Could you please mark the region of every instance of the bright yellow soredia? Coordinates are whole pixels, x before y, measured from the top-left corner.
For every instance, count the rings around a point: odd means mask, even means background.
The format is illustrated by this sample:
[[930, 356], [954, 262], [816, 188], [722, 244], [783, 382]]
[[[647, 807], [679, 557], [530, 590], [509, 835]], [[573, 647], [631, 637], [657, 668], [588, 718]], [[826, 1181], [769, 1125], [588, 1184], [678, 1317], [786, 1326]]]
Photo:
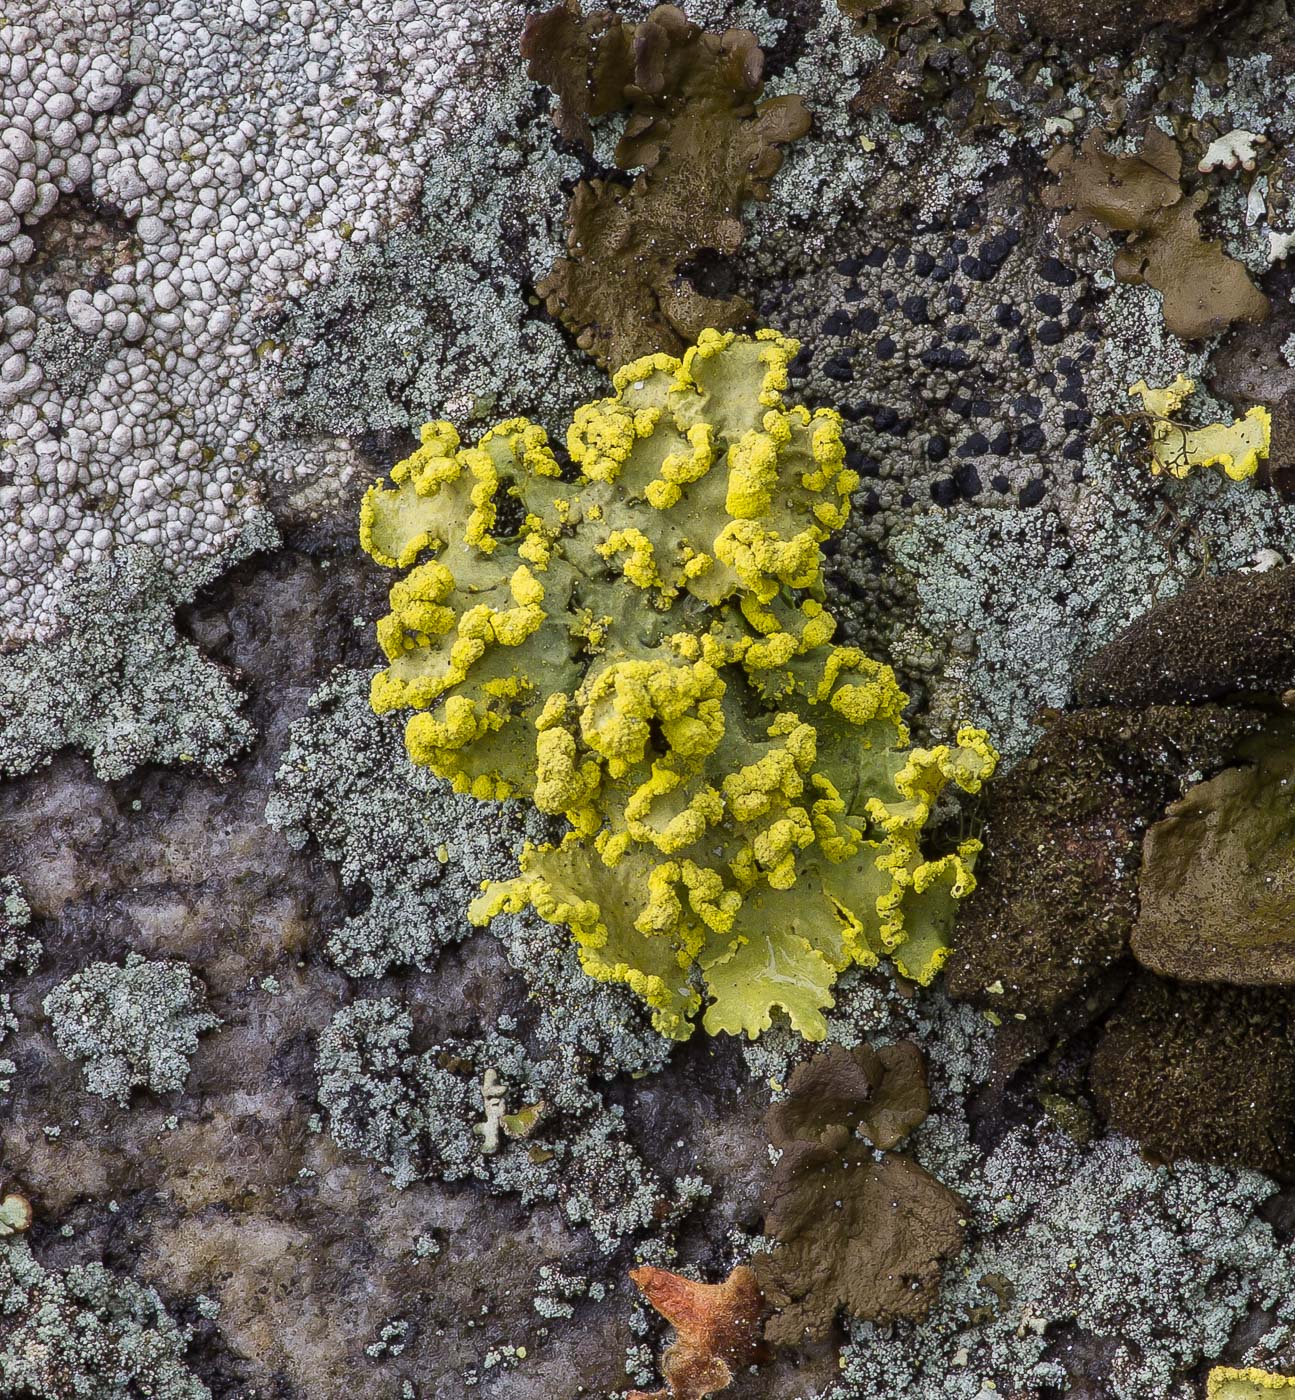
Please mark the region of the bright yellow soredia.
[[1262, 405], [1251, 406], [1243, 417], [1230, 423], [1216, 423], [1194, 428], [1177, 423], [1175, 416], [1196, 388], [1193, 380], [1181, 375], [1165, 388], [1155, 388], [1140, 380], [1130, 388], [1129, 394], [1140, 398], [1146, 413], [1151, 416], [1151, 467], [1153, 475], [1165, 474], [1182, 479], [1194, 468], [1220, 466], [1230, 479], [1240, 481], [1256, 474], [1259, 462], [1269, 456], [1271, 421], [1269, 410]]
[[361, 543], [380, 564], [409, 571], [391, 589], [391, 612], [377, 627], [389, 664], [372, 682], [374, 710], [412, 709], [405, 736], [412, 759], [483, 801], [522, 796], [570, 825], [557, 846], [526, 846], [518, 878], [488, 884], [469, 912], [476, 923], [527, 906], [571, 930], [588, 974], [629, 984], [647, 1003], [662, 1034], [685, 1039], [702, 1005], [706, 1030], [758, 1035], [780, 1007], [804, 1036], [822, 1038], [835, 977], [851, 963], [871, 966], [887, 953], [906, 976], [929, 983], [945, 959], [956, 902], [973, 888], [974, 840], [929, 858], [919, 844], [933, 807], [948, 784], [975, 793], [997, 762], [984, 732], [965, 728], [954, 745], [910, 749], [901, 715], [906, 701], [891, 670], [852, 647], [832, 645], [835, 622], [824, 604], [821, 545], [846, 519], [857, 476], [846, 468], [838, 414], [783, 403], [788, 364], [799, 346], [771, 330], [750, 338], [708, 331], [680, 360], [657, 354], [619, 370], [611, 397], [578, 410], [566, 441], [573, 468], [563, 472], [540, 429], [518, 418], [501, 424], [468, 448], [444, 421], [424, 427], [421, 447], [364, 498]]

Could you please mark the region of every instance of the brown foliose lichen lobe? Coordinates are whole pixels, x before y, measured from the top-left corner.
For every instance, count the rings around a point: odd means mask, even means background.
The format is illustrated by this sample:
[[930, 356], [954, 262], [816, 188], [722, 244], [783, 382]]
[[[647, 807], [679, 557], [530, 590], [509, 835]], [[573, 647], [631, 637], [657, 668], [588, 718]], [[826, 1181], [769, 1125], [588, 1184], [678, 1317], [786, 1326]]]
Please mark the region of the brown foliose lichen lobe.
[[1267, 319], [1271, 305], [1251, 280], [1245, 266], [1224, 254], [1221, 242], [1203, 238], [1197, 217], [1208, 196], [1204, 190], [1187, 196], [1181, 184], [1182, 158], [1174, 139], [1152, 123], [1148, 125], [1138, 151], [1128, 154], [1111, 153], [1099, 131], [1092, 131], [1079, 149], [1063, 144], [1049, 157], [1048, 168], [1060, 181], [1043, 192], [1043, 202], [1051, 208], [1070, 210], [1061, 220], [1060, 231], [1065, 236], [1093, 223], [1126, 237], [1112, 259], [1115, 278], [1134, 285], [1145, 283], [1162, 293], [1165, 324], [1174, 334], [1190, 341], [1216, 335], [1236, 322], [1258, 322]]
[[985, 810], [985, 845], [976, 893], [960, 920], [957, 944], [946, 968], [951, 995], [1010, 1014], [1051, 1016], [1124, 956], [1137, 912], [1136, 868], [1143, 830], [1180, 792], [1188, 773], [1220, 767], [1267, 719], [1260, 710], [1156, 705], [1143, 710], [1110, 707], [1051, 715], [1035, 751], [1003, 780]]
[[1052, 207], [1069, 209], [1060, 226], [1066, 235], [1095, 220], [1116, 232], [1141, 233], [1158, 212], [1181, 201], [1181, 158], [1174, 140], [1155, 125], [1148, 127], [1139, 150], [1124, 155], [1109, 152], [1099, 131], [1092, 132], [1078, 151], [1064, 144], [1049, 157], [1049, 170], [1059, 177], [1059, 183], [1044, 194], [1044, 202]]
[[893, 1147], [926, 1118], [930, 1102], [921, 1050], [915, 1043], [905, 1040], [875, 1051], [865, 1044], [850, 1050], [835, 1044], [798, 1066], [788, 1081], [789, 1096], [771, 1107], [765, 1121], [771, 1140], [779, 1146], [797, 1139], [815, 1139], [836, 1123], [861, 1131], [874, 1145], [885, 1150]]
[[634, 78], [633, 27], [605, 8], [582, 16], [579, 5], [566, 3], [527, 18], [519, 48], [531, 78], [549, 87], [558, 100], [553, 112], [553, 122], [564, 139], [592, 147], [591, 120], [616, 112], [625, 100], [625, 91]]
[[1075, 700], [1080, 706], [1177, 704], [1219, 699], [1239, 691], [1280, 695], [1295, 685], [1295, 566], [1260, 572], [1240, 572], [1198, 582], [1141, 617], [1082, 666], [1075, 681]]
[[1134, 956], [1149, 971], [1184, 982], [1263, 986], [1295, 985], [1295, 816], [1289, 795], [1295, 754], [1289, 726], [1275, 742], [1267, 735], [1259, 750], [1245, 755], [1255, 761], [1230, 767], [1190, 789], [1144, 837], [1138, 889], [1139, 911], [1130, 944]]
[[718, 36], [704, 31], [673, 5], [659, 5], [638, 24], [626, 23], [605, 9], [583, 17], [574, 0], [528, 19], [521, 46], [532, 77], [548, 85], [559, 98], [553, 120], [565, 139], [591, 144], [590, 120], [624, 110], [630, 115], [613, 157], [621, 171], [642, 170], [631, 183], [590, 178], [577, 184], [567, 216], [567, 251], [535, 288], [550, 311], [600, 365], [616, 365], [657, 350], [676, 354], [708, 328], [731, 329], [750, 319], [753, 309], [741, 296], [705, 294], [680, 268], [705, 251], [732, 255], [743, 241], [742, 205], [768, 197], [768, 182], [783, 163], [782, 147], [809, 131], [811, 116], [797, 95], [762, 101], [764, 55], [751, 31], [732, 29]]
[[1118, 280], [1134, 284], [1145, 283], [1162, 293], [1166, 327], [1184, 339], [1193, 340], [1215, 336], [1238, 322], [1258, 323], [1267, 319], [1271, 304], [1250, 278], [1244, 264], [1224, 254], [1222, 241], [1203, 238], [1197, 217], [1208, 196], [1202, 190], [1165, 211], [1147, 231], [1147, 237], [1126, 243], [1117, 253], [1112, 267]]
[[961, 1248], [963, 1205], [957, 1197], [909, 1157], [889, 1153], [876, 1162], [863, 1143], [850, 1143], [844, 1128], [836, 1128], [818, 1142], [796, 1141], [786, 1147], [766, 1197], [766, 1231], [780, 1241], [775, 1252], [756, 1256], [755, 1268], [773, 1313], [766, 1325], [766, 1337], [776, 1345], [797, 1346], [827, 1336], [838, 1311], [884, 1324], [925, 1317], [935, 1299], [944, 1261]]
[[965, 1210], [959, 1197], [908, 1156], [873, 1149], [894, 1147], [926, 1118], [929, 1104], [924, 1062], [917, 1044], [902, 1041], [875, 1052], [865, 1043], [850, 1051], [837, 1044], [797, 1067], [788, 1082], [789, 1096], [769, 1109], [765, 1128], [781, 1154], [765, 1190], [765, 1232], [778, 1242], [773, 1252], [756, 1255], [752, 1266], [772, 1312], [764, 1330], [768, 1341], [794, 1347], [828, 1335], [838, 1311], [886, 1324], [901, 1318], [922, 1319], [935, 1301], [944, 1262], [961, 1248]]
[[1090, 1086], [1107, 1126], [1133, 1137], [1146, 1149], [1167, 1162], [1190, 1157], [1288, 1175], [1295, 1145], [1295, 1049], [1289, 1029], [1291, 998], [1281, 990], [1185, 985], [1144, 973], [1136, 978], [1107, 1026], [1090, 1067]]

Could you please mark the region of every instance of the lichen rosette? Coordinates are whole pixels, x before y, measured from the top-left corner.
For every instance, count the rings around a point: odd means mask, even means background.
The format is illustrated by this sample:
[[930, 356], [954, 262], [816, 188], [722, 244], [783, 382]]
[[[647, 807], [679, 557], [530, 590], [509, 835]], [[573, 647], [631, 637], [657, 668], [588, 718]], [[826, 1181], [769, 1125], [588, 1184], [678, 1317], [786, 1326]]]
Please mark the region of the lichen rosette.
[[405, 736], [410, 757], [483, 802], [525, 797], [569, 826], [557, 844], [524, 848], [519, 877], [489, 882], [469, 912], [477, 923], [532, 905], [542, 918], [570, 928], [587, 974], [629, 984], [647, 1003], [660, 1033], [686, 1039], [701, 1009], [706, 1030], [759, 1035], [779, 1007], [807, 1038], [822, 1038], [834, 980], [851, 963], [870, 967], [889, 954], [903, 974], [927, 984], [944, 962], [956, 903], [972, 889], [977, 842], [968, 839], [930, 857], [921, 848], [935, 804], [949, 785], [974, 794], [997, 762], [984, 731], [964, 728], [952, 744], [912, 748], [902, 714], [907, 701], [890, 668], [851, 646], [837, 645], [821, 579], [822, 544], [845, 523], [857, 477], [846, 468], [839, 415], [783, 401], [795, 342], [767, 329], [750, 338], [708, 331], [681, 358], [652, 354], [617, 371], [611, 397], [578, 409], [567, 435], [568, 468], [561, 465], [541, 427], [508, 419], [467, 447], [447, 421], [424, 426], [421, 447], [364, 498], [361, 540], [376, 562], [403, 572], [377, 631], [389, 664], [372, 681], [375, 710], [410, 710]]

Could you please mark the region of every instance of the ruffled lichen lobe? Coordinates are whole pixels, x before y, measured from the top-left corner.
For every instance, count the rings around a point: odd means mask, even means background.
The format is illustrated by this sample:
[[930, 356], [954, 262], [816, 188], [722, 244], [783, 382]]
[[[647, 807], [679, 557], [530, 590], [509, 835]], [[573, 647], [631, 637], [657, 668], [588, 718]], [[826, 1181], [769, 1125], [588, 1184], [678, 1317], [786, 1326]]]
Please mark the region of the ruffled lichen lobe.
[[587, 974], [627, 984], [647, 1002], [660, 1033], [686, 1039], [706, 997], [705, 1029], [759, 1035], [780, 1007], [807, 1038], [821, 1038], [836, 974], [890, 954], [903, 974], [927, 984], [945, 960], [955, 903], [973, 888], [974, 839], [928, 858], [920, 843], [935, 804], [949, 786], [974, 794], [997, 762], [984, 730], [963, 728], [954, 744], [912, 748], [902, 716], [907, 700], [890, 669], [854, 647], [832, 645], [836, 622], [823, 601], [822, 544], [845, 523], [856, 475], [845, 467], [839, 415], [784, 403], [788, 366], [799, 345], [770, 330], [749, 338], [709, 331], [681, 358], [653, 354], [616, 372], [613, 396], [578, 409], [565, 443], [573, 470], [564, 471], [541, 429], [519, 418], [503, 422], [466, 448], [446, 421], [425, 426], [420, 448], [366, 495], [360, 540], [378, 563], [404, 570], [377, 631], [389, 664], [372, 682], [374, 710], [412, 709], [405, 733], [410, 758], [482, 801], [522, 797], [569, 825], [560, 843], [525, 847], [518, 879], [488, 882], [470, 914], [478, 922], [528, 906], [573, 932]]

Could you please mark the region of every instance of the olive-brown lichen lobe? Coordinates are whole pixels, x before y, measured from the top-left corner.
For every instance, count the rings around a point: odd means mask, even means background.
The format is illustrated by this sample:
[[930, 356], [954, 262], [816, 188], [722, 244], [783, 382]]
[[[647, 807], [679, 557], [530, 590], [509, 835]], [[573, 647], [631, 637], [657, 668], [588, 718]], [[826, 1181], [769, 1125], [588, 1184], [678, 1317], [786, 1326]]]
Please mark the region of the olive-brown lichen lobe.
[[752, 32], [733, 28], [718, 36], [702, 30], [673, 5], [658, 5], [636, 26], [603, 9], [582, 17], [577, 0], [528, 18], [521, 45], [532, 77], [550, 86], [559, 100], [553, 118], [564, 138], [591, 145], [590, 120], [626, 110], [630, 115], [614, 156], [622, 171], [640, 170], [631, 183], [595, 178], [578, 182], [567, 215], [567, 252], [536, 286], [549, 311], [573, 333], [582, 349], [608, 369], [657, 351], [679, 354], [707, 328], [732, 329], [751, 319], [752, 307], [742, 297], [705, 294], [682, 267], [705, 250], [732, 255], [743, 241], [742, 205], [768, 197], [769, 182], [782, 165], [782, 147], [808, 132], [811, 118], [798, 96], [761, 100], [764, 57]]
[[1090, 132], [1079, 151], [1063, 144], [1050, 157], [1047, 168], [1061, 180], [1043, 192], [1047, 206], [1067, 210], [1059, 229], [1066, 236], [1093, 222], [1126, 237], [1114, 255], [1113, 270], [1119, 280], [1136, 284], [1144, 282], [1163, 294], [1166, 327], [1188, 341], [1213, 336], [1237, 322], [1260, 322], [1268, 317], [1271, 304], [1252, 281], [1244, 265], [1224, 254], [1220, 241], [1203, 239], [1196, 218], [1207, 197], [1203, 190], [1187, 198], [1179, 182], [1183, 163], [1175, 141], [1154, 124], [1149, 124], [1139, 151], [1129, 156], [1110, 153], [1098, 131]]
[[925, 1317], [935, 1301], [944, 1263], [962, 1247], [965, 1208], [958, 1197], [910, 1157], [887, 1150], [874, 1155], [869, 1146], [891, 1149], [925, 1119], [929, 1101], [921, 1052], [912, 1042], [902, 1042], [875, 1052], [865, 1044], [848, 1051], [837, 1045], [799, 1066], [788, 1083], [789, 1096], [772, 1107], [765, 1119], [770, 1138], [780, 1155], [765, 1192], [765, 1232], [776, 1242], [772, 1251], [755, 1255], [752, 1266], [772, 1312], [765, 1326], [766, 1338], [781, 1346], [798, 1346], [827, 1336], [839, 1311], [882, 1324]]

